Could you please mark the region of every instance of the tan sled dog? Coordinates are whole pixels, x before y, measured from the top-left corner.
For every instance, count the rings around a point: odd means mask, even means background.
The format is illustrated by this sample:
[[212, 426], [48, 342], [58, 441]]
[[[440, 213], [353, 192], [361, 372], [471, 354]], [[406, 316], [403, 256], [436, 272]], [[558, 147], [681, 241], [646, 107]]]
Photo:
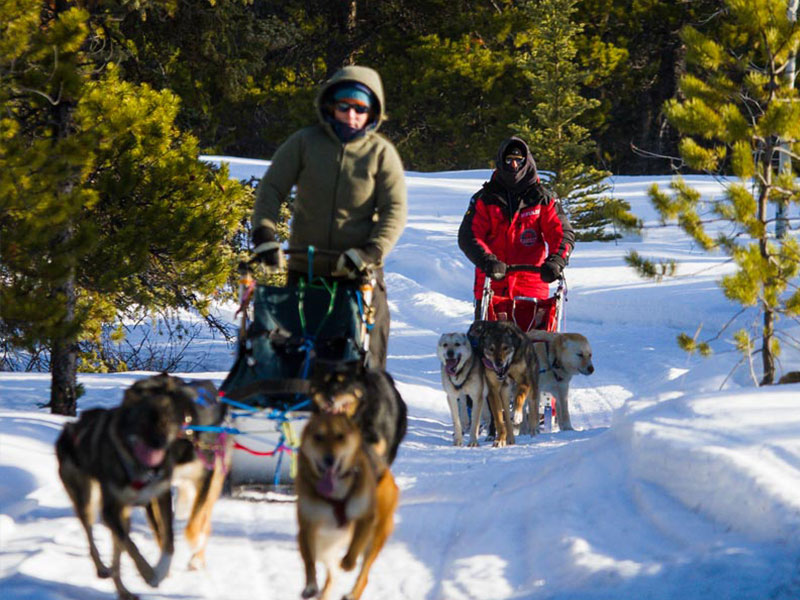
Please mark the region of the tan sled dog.
[[[568, 397], [571, 378], [576, 374], [591, 375], [594, 371], [592, 360], [592, 349], [586, 337], [577, 333], [554, 333], [534, 330], [525, 334], [532, 342], [540, 366], [538, 375], [539, 391], [551, 394], [556, 398], [556, 418], [561, 431], [573, 430], [570, 419]], [[534, 424], [538, 425], [538, 414], [539, 398], [535, 398], [537, 416], [534, 423], [532, 415], [534, 411], [529, 411], [529, 427], [533, 428]]]
[[376, 475], [376, 464], [384, 464], [381, 458], [368, 455], [359, 427], [345, 414], [318, 413], [312, 417], [304, 429], [300, 445], [298, 474], [296, 480], [299, 549], [305, 566], [306, 584], [301, 597], [310, 598], [319, 595], [315, 563], [322, 562], [327, 569], [326, 580], [320, 596], [320, 600], [330, 600], [336, 580], [341, 570], [350, 571], [355, 567], [359, 556], [363, 557], [362, 567], [352, 590], [344, 597], [348, 600], [358, 600], [366, 587], [370, 568], [393, 529], [393, 517], [398, 501], [399, 492], [390, 470], [385, 467], [380, 477]]
[[[484, 389], [484, 368], [480, 356], [474, 352], [467, 335], [463, 333], [446, 333], [441, 335], [437, 345], [437, 355], [441, 364], [441, 375], [443, 388], [446, 393], [454, 428], [454, 445], [461, 446], [463, 442], [463, 434], [469, 422], [470, 428], [470, 447], [478, 446], [478, 435], [484, 403], [483, 395]], [[468, 415], [467, 404], [470, 400], [472, 404], [472, 421]]]
[[[530, 398], [538, 398], [538, 362], [531, 342], [516, 324], [509, 321], [476, 321], [471, 326], [467, 335], [476, 342], [485, 367], [485, 382], [488, 387], [488, 400], [496, 430], [496, 435], [493, 446], [501, 447], [515, 443], [510, 410], [513, 405], [514, 424], [521, 425], [524, 406]], [[533, 416], [538, 424], [538, 402], [531, 402]], [[536, 434], [537, 430], [533, 427], [532, 434]]]
[[[213, 507], [220, 496], [232, 461], [234, 440], [232, 436], [213, 430], [223, 424], [227, 411], [227, 405], [219, 401], [216, 387], [209, 380], [190, 381], [184, 386], [191, 401], [183, 400], [184, 415], [191, 415], [185, 431], [184, 448], [173, 473], [173, 483], [179, 490], [177, 505], [179, 509], [188, 508], [188, 517], [185, 529], [185, 537], [192, 551], [189, 568], [193, 570], [205, 567], [205, 551], [211, 532], [211, 519]], [[193, 430], [191, 426], [198, 426], [199, 430]]]

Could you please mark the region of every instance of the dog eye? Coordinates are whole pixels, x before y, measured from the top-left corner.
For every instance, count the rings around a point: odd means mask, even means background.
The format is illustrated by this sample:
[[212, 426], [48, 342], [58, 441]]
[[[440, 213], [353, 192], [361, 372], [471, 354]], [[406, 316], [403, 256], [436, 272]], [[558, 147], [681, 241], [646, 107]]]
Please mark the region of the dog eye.
[[323, 442], [324, 438], [323, 434], [317, 433], [313, 435], [313, 438], [315, 442], [319, 443]]
[[455, 347], [460, 347], [461, 344], [459, 343], [455, 343]]
[[345, 440], [345, 435], [341, 433], [338, 433], [335, 437], [335, 438], [337, 442], [341, 442]]

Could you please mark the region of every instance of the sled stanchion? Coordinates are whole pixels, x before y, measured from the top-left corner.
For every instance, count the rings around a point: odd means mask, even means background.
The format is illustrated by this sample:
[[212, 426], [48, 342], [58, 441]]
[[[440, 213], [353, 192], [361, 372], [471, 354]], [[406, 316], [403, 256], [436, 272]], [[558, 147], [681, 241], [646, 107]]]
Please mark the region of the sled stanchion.
[[488, 275], [484, 274], [484, 283], [481, 304], [481, 320], [488, 320], [489, 308], [493, 294], [491, 288], [491, 280]]

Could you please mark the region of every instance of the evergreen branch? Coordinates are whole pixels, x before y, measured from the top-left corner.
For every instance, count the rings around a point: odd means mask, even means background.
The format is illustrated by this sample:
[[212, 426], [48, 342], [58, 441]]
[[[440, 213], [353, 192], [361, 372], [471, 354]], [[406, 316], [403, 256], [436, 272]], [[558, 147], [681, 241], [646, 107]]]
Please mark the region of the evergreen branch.
[[793, 336], [784, 331], [780, 330], [776, 330], [775, 334], [777, 338], [778, 337], [782, 338], [789, 343], [794, 346], [800, 348], [800, 339]]
[[718, 340], [727, 329], [727, 328], [731, 326], [736, 319], [747, 311], [748, 307], [745, 307], [735, 314], [719, 329], [716, 335], [706, 340], [705, 343], [710, 343]]
[[35, 94], [44, 97], [52, 106], [56, 106], [61, 103], [61, 98], [63, 91], [63, 82], [59, 87], [59, 93], [57, 98], [53, 99], [50, 95], [45, 92], [38, 90], [30, 88], [24, 87], [17, 88], [22, 92]]
[[[800, 161], [800, 155], [792, 151], [788, 146], [788, 144], [795, 144], [800, 141], [796, 138], [789, 139], [781, 138], [781, 144], [776, 147], [776, 152], [788, 155], [792, 159]], [[785, 147], [784, 144], [787, 144]]]
[[[670, 161], [672, 170], [677, 172], [685, 166], [685, 162], [682, 158], [673, 156], [656, 153], [642, 149], [631, 142], [630, 147], [633, 153], [638, 156], [645, 158], [661, 159]], [[678, 165], [673, 164], [677, 160]]]

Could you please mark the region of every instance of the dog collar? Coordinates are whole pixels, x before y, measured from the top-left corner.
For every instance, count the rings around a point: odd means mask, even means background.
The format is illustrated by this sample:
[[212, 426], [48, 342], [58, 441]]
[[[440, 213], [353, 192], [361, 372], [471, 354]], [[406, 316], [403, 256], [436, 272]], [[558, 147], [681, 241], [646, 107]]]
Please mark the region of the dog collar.
[[559, 375], [557, 371], [562, 368], [556, 357], [551, 358], [550, 345], [547, 340], [537, 340], [533, 343], [544, 343], [546, 347], [546, 355], [548, 363], [548, 367], [539, 370], [539, 374], [545, 373], [548, 371], [552, 371], [556, 381], [560, 382], [564, 380], [563, 376]]

